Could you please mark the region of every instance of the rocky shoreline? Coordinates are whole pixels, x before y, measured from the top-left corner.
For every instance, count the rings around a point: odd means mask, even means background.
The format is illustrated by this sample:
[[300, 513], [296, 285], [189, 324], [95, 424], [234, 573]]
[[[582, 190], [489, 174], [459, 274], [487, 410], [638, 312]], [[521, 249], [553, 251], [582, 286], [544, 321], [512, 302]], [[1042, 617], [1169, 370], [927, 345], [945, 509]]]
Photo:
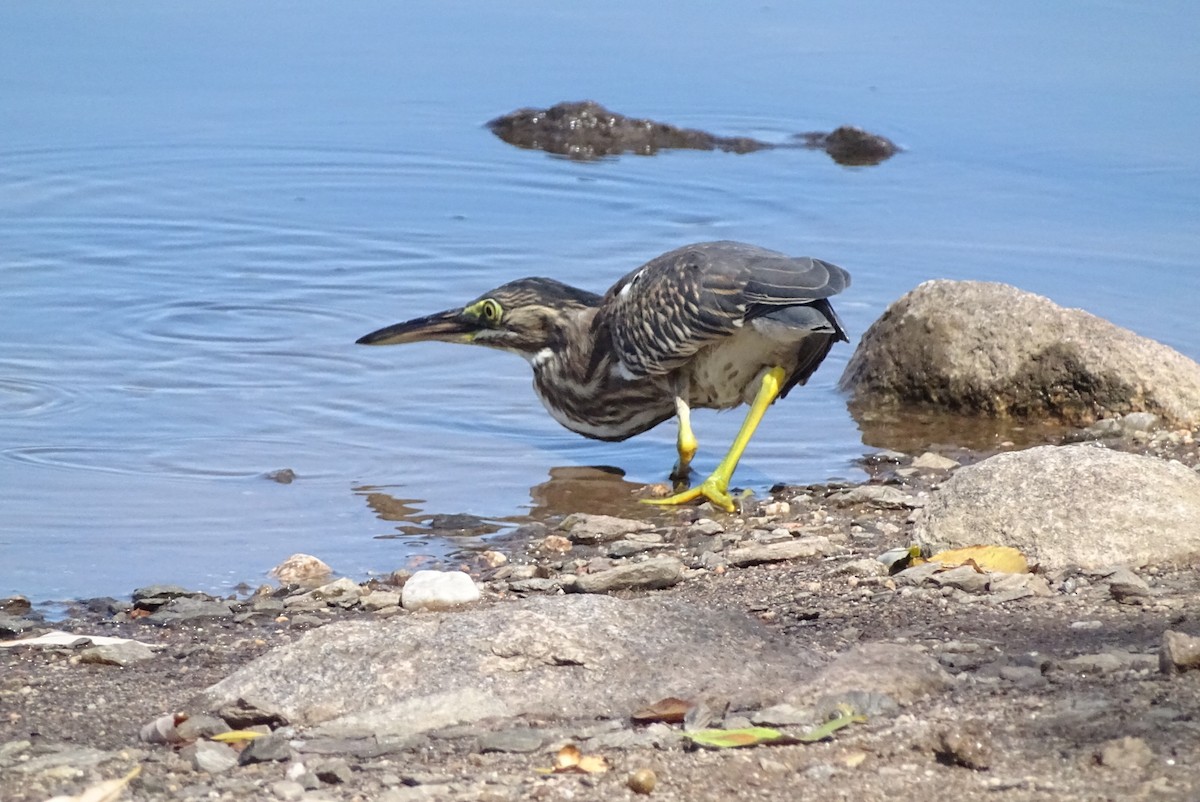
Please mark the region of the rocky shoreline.
[[[653, 771], [655, 799], [787, 798], [835, 784], [856, 799], [942, 795], [965, 799], [1194, 798], [1194, 766], [1200, 758], [1200, 672], [1193, 672], [1200, 581], [1187, 565], [1160, 554], [1105, 566], [1045, 565], [1036, 573], [1009, 575], [925, 566], [894, 570], [926, 508], [970, 458], [964, 453], [905, 455], [882, 452], [869, 460], [872, 480], [859, 486], [784, 488], [732, 518], [688, 509], [657, 524], [577, 514], [456, 567], [472, 577], [482, 599], [442, 613], [405, 603], [406, 574], [363, 585], [344, 578], [318, 585], [267, 586], [246, 597], [220, 599], [163, 586], [141, 590], [127, 603], [100, 600], [78, 606], [54, 629], [132, 639], [137, 645], [15, 646], [0, 650], [0, 795], [7, 800], [43, 800], [142, 767], [128, 792], [132, 799], [633, 799], [633, 775]], [[772, 726], [791, 731], [813, 726], [847, 700], [868, 718], [824, 743], [708, 751], [688, 747], [688, 726]], [[1137, 432], [1077, 448], [1198, 469], [1196, 438], [1186, 431]], [[567, 742], [606, 757], [612, 768], [599, 774], [542, 774]], [[669, 697], [689, 698], [690, 723], [634, 723], [635, 708]], [[33, 637], [49, 628], [9, 604], [5, 636]], [[222, 731], [247, 727], [265, 735], [245, 745], [211, 740]], [[482, 642], [502, 666], [475, 660], [460, 647]]]
[[[1200, 791], [1200, 617], [1200, 460], [1192, 383], [1200, 367], [1126, 364], [1131, 354], [1175, 358], [1074, 312], [1010, 297], [1006, 309], [1022, 309], [1022, 328], [978, 314], [970, 319], [1015, 337], [1003, 356], [979, 359], [979, 344], [953, 348], [963, 306], [937, 299], [923, 310], [894, 307], [864, 339], [845, 379], [858, 402], [872, 394], [995, 414], [1024, 409], [1085, 425], [1059, 444], [1023, 449], [1004, 443], [986, 452], [944, 447], [913, 455], [881, 449], [863, 458], [870, 479], [858, 485], [781, 486], [729, 516], [706, 506], [665, 511], [650, 521], [571, 513], [530, 526], [463, 562], [363, 583], [329, 576], [320, 561], [303, 555], [278, 568], [279, 583], [222, 599], [166, 585], [142, 588], [130, 600], [96, 599], [72, 606], [65, 621], [47, 623], [21, 598], [0, 601], [0, 799], [21, 802], [74, 794], [125, 777], [113, 795], [142, 800], [488, 800], [730, 799], [991, 800], [1196, 799]], [[1046, 352], [1031, 331], [1063, 334], [1063, 314], [1089, 335]], [[963, 287], [987, 311], [1000, 285]], [[937, 352], [914, 344], [913, 327], [936, 335]], [[947, 289], [939, 283], [913, 291], [917, 301]], [[936, 388], [938, 398], [904, 396], [913, 387]], [[750, 739], [744, 748], [710, 748], [731, 740]]]

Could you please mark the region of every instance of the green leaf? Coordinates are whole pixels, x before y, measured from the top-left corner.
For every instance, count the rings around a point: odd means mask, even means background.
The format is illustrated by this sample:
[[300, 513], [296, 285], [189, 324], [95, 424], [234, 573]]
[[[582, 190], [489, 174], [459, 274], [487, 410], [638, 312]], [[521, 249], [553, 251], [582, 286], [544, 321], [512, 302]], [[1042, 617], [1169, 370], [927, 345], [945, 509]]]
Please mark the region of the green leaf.
[[698, 745], [711, 748], [735, 748], [790, 741], [789, 736], [774, 729], [763, 727], [752, 727], [739, 729], [707, 729], [683, 734]]

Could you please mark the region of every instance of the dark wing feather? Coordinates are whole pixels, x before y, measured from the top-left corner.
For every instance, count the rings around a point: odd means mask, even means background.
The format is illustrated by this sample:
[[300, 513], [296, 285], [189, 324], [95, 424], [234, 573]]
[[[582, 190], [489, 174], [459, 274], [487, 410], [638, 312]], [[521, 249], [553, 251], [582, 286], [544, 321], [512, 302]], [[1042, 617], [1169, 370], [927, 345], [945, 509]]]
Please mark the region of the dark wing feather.
[[[625, 368], [634, 375], [665, 374], [685, 364], [697, 351], [716, 340], [733, 334], [744, 322], [763, 315], [797, 325], [844, 336], [828, 304], [822, 301], [849, 286], [849, 274], [840, 268], [817, 259], [794, 257], [742, 243], [724, 241], [691, 245], [663, 254], [623, 277], [606, 293], [596, 325], [606, 326], [613, 345]], [[790, 320], [786, 310], [808, 306], [804, 311], [797, 309]]]

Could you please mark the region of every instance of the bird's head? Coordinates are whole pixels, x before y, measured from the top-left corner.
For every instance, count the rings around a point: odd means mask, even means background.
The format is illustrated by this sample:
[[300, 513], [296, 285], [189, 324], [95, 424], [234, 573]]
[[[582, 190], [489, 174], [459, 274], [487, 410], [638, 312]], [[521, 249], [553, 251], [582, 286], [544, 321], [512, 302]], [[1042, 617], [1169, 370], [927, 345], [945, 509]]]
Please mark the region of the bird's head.
[[559, 349], [570, 323], [580, 314], [599, 305], [601, 296], [546, 278], [526, 278], [510, 282], [486, 293], [463, 306], [388, 326], [361, 337], [356, 343], [367, 345], [384, 345], [431, 341], [439, 341], [483, 345], [520, 354], [531, 361], [544, 348]]

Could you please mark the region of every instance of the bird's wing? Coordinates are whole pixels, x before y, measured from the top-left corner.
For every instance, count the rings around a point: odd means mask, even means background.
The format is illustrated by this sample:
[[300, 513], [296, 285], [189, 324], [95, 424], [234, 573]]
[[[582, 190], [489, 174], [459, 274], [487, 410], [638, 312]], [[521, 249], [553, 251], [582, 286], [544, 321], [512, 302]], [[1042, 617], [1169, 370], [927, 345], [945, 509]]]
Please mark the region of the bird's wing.
[[747, 320], [833, 296], [849, 285], [849, 275], [839, 267], [809, 257], [795, 257], [737, 242], [714, 242], [688, 246], [663, 254], [628, 274], [606, 292], [601, 312], [614, 348], [627, 372], [636, 376], [663, 374], [682, 366], [701, 348], [738, 330]]

